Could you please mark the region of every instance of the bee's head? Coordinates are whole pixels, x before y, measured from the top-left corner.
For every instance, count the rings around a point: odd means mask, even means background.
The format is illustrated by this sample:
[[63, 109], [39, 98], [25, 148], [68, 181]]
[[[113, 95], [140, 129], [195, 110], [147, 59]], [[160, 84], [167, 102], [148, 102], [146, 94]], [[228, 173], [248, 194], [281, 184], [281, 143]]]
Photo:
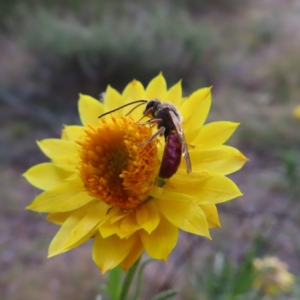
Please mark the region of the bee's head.
[[161, 104], [161, 102], [157, 99], [152, 99], [154, 100], [150, 100], [146, 105], [145, 109], [143, 113], [147, 115], [147, 114], [151, 114], [154, 118], [155, 115], [155, 111], [156, 113], [158, 109]]

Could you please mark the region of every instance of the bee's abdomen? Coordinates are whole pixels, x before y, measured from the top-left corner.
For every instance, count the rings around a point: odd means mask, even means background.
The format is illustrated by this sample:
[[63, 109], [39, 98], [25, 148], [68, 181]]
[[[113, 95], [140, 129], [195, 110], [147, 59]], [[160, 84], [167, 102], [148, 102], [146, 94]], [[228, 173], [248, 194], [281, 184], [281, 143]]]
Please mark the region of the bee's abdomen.
[[179, 165], [180, 165], [182, 152], [181, 142], [178, 136], [175, 132], [170, 132], [166, 139], [166, 142], [159, 173], [159, 177], [164, 178], [169, 178], [175, 174], [178, 169]]

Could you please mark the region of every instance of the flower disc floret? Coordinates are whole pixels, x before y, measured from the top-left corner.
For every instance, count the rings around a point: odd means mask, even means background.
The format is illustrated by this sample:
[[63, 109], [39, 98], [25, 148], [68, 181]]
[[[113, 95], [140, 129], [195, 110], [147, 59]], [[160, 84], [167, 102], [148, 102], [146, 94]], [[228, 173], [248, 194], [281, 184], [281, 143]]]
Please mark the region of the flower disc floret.
[[81, 165], [79, 168], [80, 176], [88, 193], [92, 196], [100, 199], [110, 205], [117, 206], [126, 209], [132, 209], [142, 202], [147, 199], [147, 193], [151, 187], [155, 182], [155, 178], [159, 164], [157, 153], [157, 141], [152, 141], [142, 146], [137, 146], [148, 140], [152, 134], [152, 130], [147, 126], [136, 124], [130, 117], [118, 118], [113, 118], [107, 121], [102, 118], [98, 127], [91, 125], [85, 130], [85, 138], [81, 141], [76, 141], [81, 147], [80, 153]]

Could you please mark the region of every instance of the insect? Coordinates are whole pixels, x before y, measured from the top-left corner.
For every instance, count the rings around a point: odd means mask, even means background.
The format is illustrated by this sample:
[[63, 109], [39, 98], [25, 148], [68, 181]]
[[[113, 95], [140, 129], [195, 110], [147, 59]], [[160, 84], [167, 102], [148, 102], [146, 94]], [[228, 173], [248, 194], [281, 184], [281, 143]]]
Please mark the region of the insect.
[[118, 110], [126, 106], [137, 104], [131, 111], [126, 114], [127, 115], [141, 105], [146, 104], [142, 118], [147, 117], [151, 118], [145, 124], [157, 124], [158, 130], [149, 139], [138, 145], [139, 146], [145, 145], [155, 139], [159, 135], [164, 135], [165, 141], [165, 146], [158, 176], [165, 179], [173, 176], [177, 171], [181, 161], [181, 156], [184, 156], [187, 172], [187, 173], [191, 173], [192, 169], [191, 162], [187, 145], [183, 130], [181, 124], [181, 117], [179, 112], [173, 104], [166, 102], [162, 103], [159, 99], [154, 99], [149, 101], [145, 100], [139, 100], [131, 102], [103, 114], [98, 117], [101, 118], [103, 116]]

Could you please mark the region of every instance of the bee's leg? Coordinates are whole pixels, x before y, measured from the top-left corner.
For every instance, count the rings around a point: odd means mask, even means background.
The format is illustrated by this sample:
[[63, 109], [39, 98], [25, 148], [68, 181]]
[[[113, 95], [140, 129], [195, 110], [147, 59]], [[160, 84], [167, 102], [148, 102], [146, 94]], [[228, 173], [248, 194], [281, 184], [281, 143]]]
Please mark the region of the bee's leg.
[[151, 107], [146, 111], [144, 112], [143, 117], [148, 116], [146, 115], [152, 114], [153, 110], [153, 107]]
[[153, 107], [149, 108], [146, 112], [144, 112], [143, 116], [135, 123], [139, 124], [139, 123], [143, 118], [152, 113], [153, 109]]
[[154, 119], [150, 120], [146, 121], [148, 122], [139, 123], [139, 121], [134, 124], [143, 125], [156, 124], [161, 122], [164, 120], [160, 119]]
[[155, 133], [147, 140], [137, 145], [138, 147], [141, 146], [142, 146], [149, 143], [155, 139], [158, 135], [163, 135], [163, 134], [165, 131], [165, 127], [160, 127], [162, 128], [158, 128], [160, 129]]
[[187, 144], [188, 147], [194, 149], [196, 146], [195, 145]]

